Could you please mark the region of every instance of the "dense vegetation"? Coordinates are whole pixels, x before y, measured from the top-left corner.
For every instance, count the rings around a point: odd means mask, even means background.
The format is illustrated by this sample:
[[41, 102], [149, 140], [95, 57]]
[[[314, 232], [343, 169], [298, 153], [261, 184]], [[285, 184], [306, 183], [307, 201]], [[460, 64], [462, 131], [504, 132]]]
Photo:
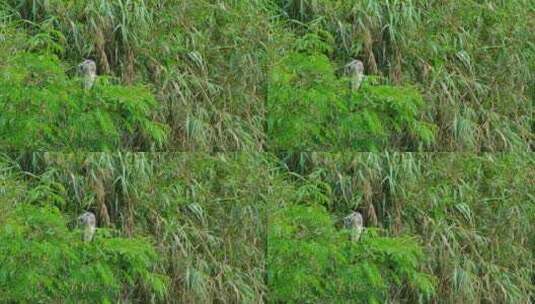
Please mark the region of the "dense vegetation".
[[[532, 154], [451, 154], [429, 153], [420, 154], [402, 153], [294, 153], [282, 155], [281, 173], [278, 177], [275, 211], [270, 214], [268, 260], [270, 295], [274, 302], [310, 303], [314, 302], [387, 303], [529, 303], [534, 293], [533, 279], [535, 272], [535, 199], [533, 195], [535, 160]], [[362, 240], [354, 245], [341, 227], [341, 219], [352, 210], [358, 210], [364, 215], [366, 231]]]
[[[527, 303], [535, 291], [532, 279], [535, 274], [535, 199], [533, 195], [535, 160], [531, 154], [503, 154], [315, 153], [280, 154], [228, 153], [212, 155], [189, 153], [77, 153], [11, 153], [2, 157], [0, 186], [0, 292], [3, 302], [50, 301], [65, 298], [78, 302], [109, 301], [114, 302], [227, 303], [287, 302], [414, 303]], [[80, 228], [72, 223], [85, 209], [94, 212], [99, 220], [96, 238], [92, 243], [82, 243]], [[358, 242], [351, 241], [347, 230], [342, 228], [341, 220], [350, 210], [357, 210], [364, 215], [366, 229]]]
[[166, 129], [161, 125], [152, 121], [148, 115], [157, 104], [154, 98], [148, 90], [142, 87], [124, 86], [110, 84], [101, 79], [95, 89], [87, 92], [81, 88], [80, 81], [68, 79], [59, 65], [56, 58], [28, 53], [21, 53], [6, 60], [0, 87], [4, 88], [1, 105], [2, 117], [0, 128], [0, 136], [3, 144], [9, 147], [37, 150], [93, 150], [102, 151], [111, 150], [124, 145], [136, 147], [146, 142], [151, 142], [158, 147], [162, 145], [166, 138]]
[[[326, 56], [319, 54], [306, 55], [293, 53], [283, 60], [280, 65], [274, 68], [270, 84], [268, 102], [268, 116], [269, 148], [276, 150], [312, 151], [319, 150], [339, 150], [344, 149], [374, 151], [383, 150], [394, 145], [402, 149], [419, 149], [434, 142], [436, 126], [419, 120], [419, 112], [424, 104], [423, 98], [416, 89], [409, 87], [398, 87], [386, 85], [371, 85], [367, 83], [357, 92], [351, 92], [348, 78], [337, 79], [331, 64]], [[294, 86], [298, 83], [299, 87]]]
[[[334, 70], [340, 71], [354, 57], [363, 61], [367, 75], [384, 77], [388, 86], [415, 86], [424, 98], [426, 107], [413, 109], [408, 113], [392, 112], [414, 125], [421, 121], [438, 127], [433, 145], [422, 147], [427, 151], [491, 151], [528, 150], [533, 137], [533, 102], [535, 95], [535, 35], [530, 29], [534, 27], [535, 5], [533, 1], [525, 0], [501, 1], [474, 1], [470, 0], [452, 1], [379, 1], [375, 0], [345, 1], [277, 0], [278, 12], [276, 55], [273, 61], [275, 77], [279, 77], [277, 67], [286, 65], [286, 56], [293, 57], [295, 52], [320, 52], [327, 55]], [[305, 111], [328, 114], [321, 105], [327, 96], [334, 103], [335, 95], [345, 94], [332, 86], [325, 90], [326, 79], [316, 79], [314, 70], [328, 75], [333, 69], [327, 69], [323, 60], [309, 60], [294, 71], [305, 69], [300, 78], [293, 79], [292, 86], [307, 93], [295, 96], [271, 98], [272, 90], [268, 89], [268, 109], [291, 99]], [[361, 146], [358, 140], [344, 147], [370, 152], [367, 136], [376, 136], [382, 125], [385, 130], [393, 129], [379, 113], [378, 119], [373, 119], [376, 109], [385, 103], [364, 97], [344, 98], [349, 107], [357, 103], [358, 115], [367, 117], [364, 125], [358, 117], [346, 128], [358, 127], [367, 133], [359, 136], [365, 141]], [[393, 133], [382, 132], [392, 138], [379, 148], [393, 150], [419, 150], [422, 139], [415, 130], [398, 128]], [[333, 128], [332, 124], [320, 120], [317, 126], [327, 132], [323, 143], [313, 132], [308, 139], [320, 145], [317, 149], [313, 146], [306, 150], [325, 150], [336, 144], [327, 135]], [[386, 94], [392, 99], [390, 107], [398, 110], [407, 107], [406, 100], [393, 88]], [[277, 110], [267, 120], [290, 119], [290, 115], [282, 115]], [[307, 131], [309, 127], [297, 119], [294, 127]], [[341, 120], [336, 127], [344, 129], [346, 122]], [[423, 144], [431, 139], [426, 129]], [[314, 83], [298, 81], [303, 77], [307, 78]], [[269, 130], [277, 135], [278, 127]], [[297, 48], [287, 47], [297, 42]], [[277, 86], [273, 91], [280, 96]], [[320, 37], [310, 41], [309, 36]]]
[[[9, 118], [0, 120], [0, 134], [8, 134], [15, 128], [41, 128], [41, 132], [29, 131], [28, 138], [35, 138], [33, 145], [25, 145], [17, 138], [2, 139], [2, 144], [11, 147], [70, 148], [65, 140], [73, 140], [70, 149], [94, 147], [134, 150], [228, 151], [233, 150], [330, 150], [349, 149], [361, 151], [397, 150], [410, 151], [492, 151], [529, 150], [533, 135], [533, 100], [535, 96], [535, 34], [530, 29], [534, 27], [535, 6], [531, 0], [495, 1], [349, 1], [275, 0], [234, 1], [72, 1], [6, 0], [0, 6], [0, 71], [2, 76], [0, 106], [7, 115], [25, 114], [15, 122]], [[99, 76], [113, 80], [96, 86], [96, 92], [85, 94], [76, 88], [74, 67], [85, 58], [95, 59]], [[365, 65], [365, 86], [356, 93], [351, 93], [343, 67], [353, 59], [360, 59]], [[80, 122], [71, 118], [80, 114], [95, 125], [95, 134], [80, 134]], [[32, 88], [29, 95], [20, 96], [21, 86]], [[58, 113], [58, 103], [68, 105], [64, 113]], [[102, 142], [92, 140], [103, 134]], [[69, 134], [57, 134], [59, 128]]]
[[[15, 303], [73, 302], [80, 303], [110, 303], [119, 297], [127, 285], [154, 293], [154, 297], [162, 299], [166, 289], [167, 277], [155, 273], [153, 269], [158, 257], [151, 244], [141, 239], [126, 239], [114, 237], [102, 229], [102, 237], [90, 244], [82, 243], [79, 233], [68, 231], [66, 224], [58, 209], [43, 202], [41, 206], [19, 204], [15, 206], [2, 205], [3, 217], [0, 238], [2, 245], [0, 252], [0, 259], [2, 266], [0, 288], [2, 302]], [[128, 300], [135, 297], [127, 294], [122, 297]], [[8, 210], [8, 206], [13, 208]], [[20, 271], [21, 266], [24, 270]]]
[[[262, 194], [268, 191], [262, 185], [264, 163], [255, 155], [236, 154], [232, 155], [162, 154], [82, 153], [73, 154], [55, 153], [29, 153], [2, 157], [0, 165], [0, 241], [0, 302], [12, 303], [41, 301], [52, 302], [62, 299], [70, 299], [74, 302], [149, 302], [154, 301], [178, 303], [257, 303], [265, 293], [264, 277], [265, 216]], [[84, 209], [94, 212], [99, 220], [95, 241], [88, 244], [82, 242], [80, 228], [71, 224]]]
[[[270, 30], [265, 5], [262, 1], [230, 1], [218, 3], [203, 1], [96, 1], [92, 0], [74, 1], [7, 0], [0, 2], [0, 70], [2, 81], [0, 93], [0, 108], [13, 115], [22, 110], [30, 112], [15, 122], [0, 120], [0, 135], [20, 125], [43, 127], [42, 134], [27, 134], [45, 150], [69, 150], [92, 147], [105, 147], [111, 150], [181, 150], [194, 151], [259, 150], [265, 138], [263, 127], [264, 78], [268, 59], [266, 48]], [[79, 134], [84, 127], [66, 118], [56, 121], [57, 113], [42, 116], [36, 121], [34, 108], [44, 108], [51, 112], [57, 102], [70, 104], [67, 114], [75, 115], [81, 111], [90, 118], [97, 112], [111, 116], [113, 123], [105, 119], [96, 122], [95, 136], [102, 132], [106, 132], [103, 142], [91, 143]], [[113, 84], [125, 86], [112, 88], [97, 84], [95, 88], [104, 94], [111, 93], [111, 101], [96, 93], [84, 94], [80, 87], [74, 88], [75, 67], [86, 58], [93, 59], [97, 64], [97, 74], [111, 78]], [[23, 85], [30, 81], [35, 89], [31, 104], [19, 97], [19, 102], [29, 109], [14, 109], [9, 103], [12, 96], [21, 93], [20, 89], [6, 95], [4, 86]], [[30, 79], [20, 78], [27, 72], [32, 73], [32, 66], [17, 65], [16, 58], [28, 52], [48, 58], [53, 62], [39, 62], [40, 73], [33, 75], [46, 78]], [[29, 147], [18, 140], [1, 136], [0, 144], [12, 148]], [[64, 94], [55, 97], [50, 106], [42, 97], [65, 90]], [[116, 100], [114, 93], [128, 91], [123, 100]], [[10, 77], [9, 71], [15, 68], [22, 70], [19, 74]], [[67, 130], [68, 137], [56, 134], [57, 129]], [[137, 124], [123, 125], [118, 117]], [[64, 79], [63, 71], [71, 73], [71, 80]], [[71, 146], [64, 140], [77, 139]], [[152, 124], [144, 123], [148, 119], [153, 120]]]
[[[0, 1], [0, 303], [422, 303], [531, 303], [535, 297], [535, 161], [534, 148], [535, 47], [535, 2], [531, 0], [483, 1], [398, 0], [6, 0]], [[94, 241], [84, 242], [76, 218], [86, 210], [95, 213], [98, 226]], [[359, 241], [352, 241], [342, 219], [353, 210], [363, 214], [365, 228]], [[86, 88], [78, 67], [86, 58], [96, 62], [98, 76], [92, 88]], [[365, 76], [356, 90], [345, 66], [354, 59], [363, 62]]]

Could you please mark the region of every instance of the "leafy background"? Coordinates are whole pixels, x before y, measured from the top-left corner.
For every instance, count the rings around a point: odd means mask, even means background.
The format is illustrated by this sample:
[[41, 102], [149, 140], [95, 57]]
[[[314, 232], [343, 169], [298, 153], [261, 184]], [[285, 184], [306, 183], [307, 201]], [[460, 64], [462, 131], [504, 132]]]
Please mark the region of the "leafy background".
[[[533, 25], [535, 7], [530, 0], [496, 1], [379, 1], [375, 0], [349, 1], [288, 0], [176, 1], [128, 0], [114, 1], [6, 0], [0, 6], [0, 52], [2, 79], [0, 106], [7, 117], [19, 115], [18, 120], [2, 119], [2, 145], [12, 148], [33, 147], [56, 150], [91, 149], [84, 145], [80, 122], [68, 120], [83, 113], [92, 124], [90, 137], [103, 138], [90, 143], [101, 150], [184, 151], [290, 150], [311, 151], [337, 151], [341, 149], [357, 151], [529, 151], [533, 140], [533, 111], [535, 56]], [[100, 93], [85, 94], [77, 88], [73, 69], [85, 58], [95, 59], [101, 78], [112, 80], [97, 86]], [[363, 89], [351, 95], [343, 67], [354, 58], [364, 62], [366, 78]], [[36, 143], [31, 146], [9, 131], [20, 126], [42, 128], [36, 135], [34, 130], [23, 132]], [[32, 95], [17, 97], [25, 85], [32, 85]], [[69, 117], [58, 117], [59, 106], [66, 108]], [[38, 108], [44, 108], [45, 115], [37, 119]], [[21, 104], [15, 110], [10, 103], [14, 100]], [[117, 93], [125, 98], [118, 106]], [[65, 128], [69, 134], [56, 134]], [[29, 73], [34, 76], [20, 79]]]
[[[0, 244], [0, 291], [0, 302], [69, 302], [212, 303], [306, 303], [329, 302], [362, 303], [531, 303], [534, 296], [534, 274], [533, 117], [535, 89], [534, 3], [528, 0], [495, 1], [261, 0], [181, 1], [125, 0], [7, 0], [0, 3]], [[96, 240], [89, 244], [82, 243], [73, 221], [85, 209], [96, 213], [99, 222]], [[339, 221], [354, 209], [364, 214], [366, 229], [361, 241], [353, 244]], [[85, 92], [74, 68], [87, 57], [96, 61], [99, 75], [94, 89]], [[355, 58], [364, 62], [366, 77], [360, 90], [352, 93], [342, 67]], [[189, 151], [184, 153], [160, 153], [156, 151]], [[396, 153], [401, 152], [456, 152], [454, 153]]]

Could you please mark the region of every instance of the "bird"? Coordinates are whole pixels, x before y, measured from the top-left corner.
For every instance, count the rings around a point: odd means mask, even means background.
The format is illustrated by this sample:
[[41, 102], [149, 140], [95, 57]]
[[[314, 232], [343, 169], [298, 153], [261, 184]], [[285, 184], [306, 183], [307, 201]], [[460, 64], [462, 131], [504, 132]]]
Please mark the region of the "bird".
[[84, 89], [88, 90], [92, 88], [97, 76], [97, 70], [95, 62], [92, 60], [87, 59], [78, 65], [79, 69], [79, 70], [84, 79], [83, 85]]
[[355, 212], [355, 211], [343, 218], [345, 228], [350, 230], [351, 232], [351, 240], [355, 242], [358, 241], [363, 230], [363, 219], [362, 215], [358, 212]]
[[96, 230], [96, 218], [94, 213], [90, 212], [84, 212], [81, 216], [77, 217], [80, 224], [83, 228], [83, 239], [85, 242], [89, 242], [92, 240]]
[[351, 91], [356, 92], [359, 88], [363, 80], [364, 76], [364, 67], [363, 63], [359, 60], [352, 60], [352, 61], [345, 65], [345, 72], [351, 79]]

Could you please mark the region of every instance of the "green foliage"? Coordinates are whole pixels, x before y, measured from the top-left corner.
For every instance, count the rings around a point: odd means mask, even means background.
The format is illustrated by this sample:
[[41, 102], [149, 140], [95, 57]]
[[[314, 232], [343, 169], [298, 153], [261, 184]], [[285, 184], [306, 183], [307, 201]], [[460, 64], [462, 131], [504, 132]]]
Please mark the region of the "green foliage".
[[6, 60], [3, 65], [0, 81], [0, 109], [2, 113], [0, 120], [0, 144], [9, 149], [18, 149], [22, 148], [40, 150], [46, 149], [59, 150], [108, 150], [128, 146], [134, 149], [152, 144], [157, 147], [162, 146], [166, 140], [166, 130], [165, 126], [152, 121], [150, 113], [155, 110], [157, 103], [146, 88], [139, 86], [126, 87], [112, 84], [107, 79], [100, 79], [90, 91], [82, 90], [82, 79], [67, 77], [56, 57], [44, 54], [20, 53]]
[[[492, 0], [478, 1], [388, 1], [368, 0], [362, 1], [276, 0], [278, 8], [272, 13], [280, 18], [279, 39], [285, 41], [278, 46], [278, 54], [289, 54], [288, 45], [300, 40], [309, 33], [311, 26], [316, 31], [328, 32], [332, 38], [330, 59], [335, 62], [344, 63], [356, 58], [363, 61], [368, 74], [386, 77], [394, 84], [416, 84], [426, 99], [425, 118], [437, 125], [440, 136], [433, 147], [433, 151], [492, 151], [529, 150], [529, 143], [533, 141], [532, 118], [534, 93], [532, 89], [535, 75], [533, 71], [535, 60], [534, 32], [527, 29], [535, 27], [533, 15], [534, 8], [531, 0], [518, 0], [497, 2]], [[417, 148], [415, 143], [410, 150]]]
[[[265, 216], [264, 197], [268, 191], [265, 179], [266, 166], [259, 154], [238, 153], [232, 154], [170, 153], [13, 153], [8, 161], [12, 166], [0, 164], [0, 173], [8, 168], [21, 177], [24, 188], [20, 189], [13, 184], [14, 177], [7, 178], [4, 185], [11, 201], [24, 194], [20, 200], [34, 205], [43, 202], [57, 207], [63, 216], [72, 218], [85, 210], [95, 212], [98, 222], [97, 237], [110, 229], [130, 238], [151, 237], [158, 256], [155, 266], [159, 273], [164, 273], [170, 278], [169, 293], [163, 303], [210, 303], [220, 301], [224, 303], [256, 303], [261, 302], [266, 290], [264, 279], [265, 265]], [[148, 302], [158, 291], [137, 285], [129, 287], [130, 302]], [[125, 265], [120, 275], [125, 277], [132, 266]], [[110, 296], [111, 302], [115, 303], [122, 298]], [[100, 254], [91, 251], [88, 259]], [[0, 223], [2, 218], [2, 204], [0, 204]], [[110, 242], [109, 246], [120, 245]], [[13, 217], [7, 213], [6, 219]], [[95, 243], [103, 241], [96, 238]]]
[[[529, 150], [533, 137], [533, 113], [535, 52], [533, 31], [525, 30], [534, 27], [533, 6], [529, 0], [497, 1], [456, 1], [445, 4], [439, 1], [363, 1], [275, 0], [203, 2], [149, 1], [49, 1], [7, 0], [0, 4], [0, 51], [10, 55], [28, 51], [57, 54], [63, 64], [71, 65], [85, 58], [95, 58], [100, 75], [113, 76], [126, 85], [147, 84], [154, 88], [155, 96], [161, 106], [151, 116], [171, 127], [166, 147], [170, 150], [259, 150], [268, 144], [275, 149], [302, 148], [307, 150], [347, 148], [364, 151], [392, 150], [475, 151], [492, 151]], [[285, 64], [323, 64], [319, 54], [326, 55], [338, 77], [340, 67], [354, 58], [364, 62], [367, 75], [382, 79], [382, 83], [401, 90], [393, 93], [395, 105], [379, 100], [380, 107], [386, 103], [389, 109], [387, 113], [368, 108], [353, 107], [366, 98], [353, 99], [341, 79], [333, 82], [326, 78], [318, 87], [330, 92], [311, 92], [294, 83], [272, 83], [289, 70], [299, 69]], [[283, 96], [297, 92], [318, 99], [317, 110], [313, 102], [304, 102], [300, 96]], [[288, 129], [303, 144], [291, 144], [283, 131]], [[296, 51], [313, 57], [292, 60]], [[337, 102], [326, 107], [325, 102], [336, 96]], [[312, 122], [318, 118], [326, 120], [313, 127]], [[373, 80], [362, 88], [374, 88]], [[411, 96], [421, 95], [420, 102]], [[409, 105], [399, 100], [412, 100]]]
[[268, 277], [270, 288], [270, 301], [276, 303], [314, 303], [321, 302], [344, 303], [385, 303], [394, 287], [411, 289], [425, 299], [433, 295], [435, 287], [433, 277], [419, 270], [423, 256], [422, 248], [414, 240], [404, 237], [395, 238], [378, 236], [374, 231], [367, 231], [358, 243], [350, 242], [349, 232], [336, 229], [329, 214], [321, 207], [296, 205], [287, 207], [273, 215], [270, 222], [269, 239]]
[[[81, 245], [92, 256], [102, 257], [102, 253], [90, 251], [94, 243], [114, 247], [115, 243], [106, 241], [120, 236], [138, 239], [149, 236], [159, 257], [152, 265], [154, 273], [164, 273], [171, 279], [168, 296], [163, 301], [172, 303], [237, 302], [350, 302], [460, 303], [469, 302], [528, 303], [534, 291], [531, 279], [535, 269], [533, 254], [535, 250], [535, 205], [532, 193], [534, 159], [532, 154], [350, 153], [281, 153], [278, 157], [265, 153], [233, 153], [209, 154], [187, 153], [14, 153], [0, 156], [0, 227], [15, 226], [22, 221], [20, 214], [31, 214], [24, 207], [52, 214], [61, 213], [61, 229], [68, 229], [64, 219], [74, 218], [84, 210], [90, 210], [97, 214], [99, 226], [95, 242]], [[158, 293], [141, 283], [133, 286], [127, 283], [131, 266], [124, 266], [114, 275], [131, 301], [147, 302]], [[340, 227], [340, 220], [353, 209], [364, 215], [366, 230], [357, 244], [349, 243], [350, 235]], [[52, 237], [44, 241], [62, 244], [58, 239], [76, 242], [72, 246], [79, 250], [80, 231], [68, 231], [62, 238]], [[38, 222], [43, 231], [58, 229], [47, 220]], [[16, 247], [9, 241], [8, 251]], [[110, 295], [111, 302], [121, 300]]]
[[[337, 78], [332, 64], [326, 56], [309, 49], [307, 53], [290, 53], [272, 70], [269, 87], [267, 132], [269, 137], [269, 147], [273, 150], [330, 150], [347, 149], [373, 151], [385, 149], [415, 149], [433, 143], [435, 138], [435, 125], [419, 119], [425, 102], [416, 88], [385, 85], [375, 85], [368, 81], [356, 93], [351, 93], [348, 78]], [[311, 42], [305, 46], [315, 45], [317, 50], [329, 50], [319, 42]]]
[[153, 271], [153, 267], [158, 259], [155, 250], [146, 239], [126, 239], [115, 237], [109, 237], [99, 230], [96, 235], [96, 239], [90, 243], [83, 243], [79, 229], [71, 231], [57, 208], [51, 207], [45, 203], [43, 207], [28, 205], [19, 205], [6, 214], [2, 215], [3, 220], [0, 229], [0, 265], [0, 292], [3, 302], [57, 302], [102, 303], [111, 302], [123, 296], [127, 290], [139, 284], [152, 292], [158, 298], [163, 299], [167, 292], [167, 284], [168, 278]]
[[[450, 302], [479, 302], [483, 299], [492, 299], [497, 302], [508, 303], [527, 303], [530, 296], [534, 293], [532, 278], [535, 268], [534, 259], [535, 245], [534, 241], [535, 200], [531, 192], [533, 175], [531, 172], [535, 166], [533, 155], [511, 153], [500, 155], [485, 154], [479, 157], [475, 155], [456, 156], [446, 155], [438, 157], [424, 163], [424, 171], [428, 174], [418, 176], [414, 184], [401, 181], [399, 187], [406, 188], [406, 193], [398, 195], [399, 200], [413, 201], [403, 211], [407, 218], [406, 225], [415, 233], [422, 235], [435, 259], [431, 266], [441, 279], [441, 284], [445, 286], [442, 297]], [[431, 224], [421, 226], [423, 222]]]
[[[533, 287], [535, 232], [532, 224], [535, 219], [535, 201], [531, 192], [535, 158], [529, 153], [485, 154], [429, 153], [289, 153], [284, 158], [284, 168], [288, 168], [292, 174], [284, 181], [291, 186], [279, 186], [280, 202], [299, 202], [325, 206], [333, 218], [341, 218], [353, 210], [359, 210], [365, 217], [365, 226], [382, 228], [388, 235], [404, 235], [418, 237], [426, 257], [419, 266], [437, 278], [436, 293], [432, 300], [441, 303], [495, 302], [504, 303], [528, 303], [535, 292]], [[399, 286], [390, 302], [417, 302], [418, 296], [404, 291]], [[315, 187], [318, 194], [312, 196]]]
[[[531, 0], [388, 1], [380, 0], [222, 0], [214, 1], [104, 0], [0, 0], [0, 146], [5, 150], [69, 150], [77, 153], [12, 153], [0, 156], [0, 302], [257, 303], [265, 302], [494, 303], [531, 303], [535, 297], [535, 237], [534, 158], [531, 152], [534, 140], [533, 101], [535, 97], [535, 2]], [[79, 150], [260, 151], [300, 150], [514, 152], [507, 154], [361, 153], [260, 153], [184, 154], [83, 153]], [[95, 212], [100, 223], [95, 241], [81, 244], [79, 233], [67, 221], [86, 209]], [[366, 232], [357, 244], [350, 243], [338, 220], [355, 209], [365, 217]], [[92, 90], [84, 91], [73, 68], [85, 58], [96, 60], [99, 78]], [[366, 78], [357, 92], [350, 92], [349, 79], [342, 74], [343, 66], [356, 58], [364, 63]]]
[[117, 77], [124, 85], [147, 84], [153, 88], [160, 107], [153, 114], [158, 122], [163, 122], [170, 127], [166, 150], [192, 150], [211, 151], [215, 150], [260, 149], [265, 139], [263, 124], [265, 92], [263, 83], [267, 63], [266, 48], [270, 26], [265, 11], [266, 1], [225, 1], [217, 4], [203, 1], [178, 2], [174, 1], [31, 1], [9, 0], [2, 2], [7, 16], [4, 25], [13, 26], [36, 42], [29, 47], [26, 39], [16, 40], [14, 36], [8, 36], [12, 55], [28, 49], [43, 51], [45, 49], [58, 55], [62, 63], [72, 64], [80, 62], [84, 58], [93, 58], [97, 63], [99, 75]]

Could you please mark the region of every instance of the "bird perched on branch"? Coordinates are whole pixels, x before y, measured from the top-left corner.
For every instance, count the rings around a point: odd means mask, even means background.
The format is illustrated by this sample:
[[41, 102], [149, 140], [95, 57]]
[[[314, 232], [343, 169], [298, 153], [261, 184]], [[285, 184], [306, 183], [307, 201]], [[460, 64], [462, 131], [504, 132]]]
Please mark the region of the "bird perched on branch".
[[348, 63], [345, 67], [345, 72], [351, 79], [351, 90], [354, 92], [358, 90], [363, 80], [364, 76], [364, 66], [362, 62], [358, 60], [352, 60], [352, 61]]
[[84, 89], [88, 90], [91, 89], [96, 79], [97, 75], [97, 71], [95, 62], [92, 60], [87, 59], [80, 63], [79, 66], [79, 71], [82, 76], [83, 76], [84, 80], [83, 85]]
[[91, 212], [85, 212], [79, 217], [78, 218], [79, 223], [83, 228], [83, 240], [86, 242], [90, 242], [93, 238], [94, 234], [96, 230], [96, 219], [95, 215]]
[[363, 219], [362, 215], [358, 212], [353, 212], [345, 217], [344, 218], [344, 226], [345, 228], [350, 230], [351, 232], [351, 237], [352, 241], [358, 241], [363, 230]]

